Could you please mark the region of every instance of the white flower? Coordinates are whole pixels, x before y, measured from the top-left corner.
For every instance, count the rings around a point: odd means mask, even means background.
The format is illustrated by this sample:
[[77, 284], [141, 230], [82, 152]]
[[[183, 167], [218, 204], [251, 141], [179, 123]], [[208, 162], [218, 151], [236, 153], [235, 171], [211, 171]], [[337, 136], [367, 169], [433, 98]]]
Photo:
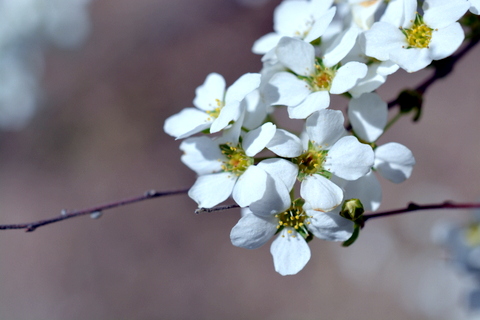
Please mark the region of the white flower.
[[344, 118], [341, 112], [337, 110], [321, 110], [311, 115], [306, 122], [306, 130], [308, 137], [308, 145], [303, 145], [299, 138], [281, 129], [277, 129], [276, 133], [272, 140], [267, 144], [267, 148], [280, 156], [295, 158], [294, 162], [298, 164], [299, 168], [299, 178], [302, 180], [314, 175], [319, 174], [327, 176], [333, 174], [343, 179], [350, 180], [355, 180], [368, 173], [373, 164], [374, 159], [374, 155], [370, 146], [360, 143], [354, 136], [346, 136], [346, 131], [343, 126]]
[[210, 73], [203, 84], [196, 89], [196, 96], [193, 103], [197, 108], [185, 108], [181, 112], [170, 117], [165, 121], [164, 130], [166, 133], [179, 139], [187, 137], [210, 128], [210, 133], [214, 133], [226, 128], [231, 121], [237, 121], [242, 113], [242, 109], [240, 105], [245, 96], [260, 86], [260, 74], [252, 73], [248, 73], [242, 76], [233, 84], [229, 88], [225, 90], [225, 81], [223, 77], [216, 73]]
[[[352, 125], [353, 130], [358, 137], [364, 141], [370, 143], [374, 142], [383, 134], [387, 119], [388, 112], [387, 105], [377, 94], [373, 93], [363, 94], [363, 95], [356, 99], [352, 99], [349, 104], [348, 114]], [[374, 169], [385, 178], [395, 183], [399, 183], [409, 178], [415, 164], [415, 159], [411, 151], [406, 147], [398, 143], [393, 142], [377, 147], [374, 151], [375, 156]]]
[[322, 59], [316, 59], [314, 47], [308, 43], [297, 39], [285, 37], [281, 39], [277, 47], [276, 52], [279, 62], [293, 72], [279, 72], [272, 77], [269, 82], [271, 90], [275, 91], [277, 98], [274, 104], [287, 105], [290, 118], [304, 119], [316, 111], [328, 108], [330, 103], [330, 94], [340, 94], [346, 92], [356, 85], [357, 80], [363, 78], [367, 72], [366, 64], [352, 61], [340, 66], [338, 62], [345, 56], [354, 44], [357, 34], [356, 29], [349, 29], [335, 41], [333, 47], [327, 49]]
[[266, 35], [257, 40], [254, 44], [252, 51], [258, 54], [264, 54], [274, 48], [283, 36], [293, 37], [301, 39], [306, 42], [310, 42], [320, 37], [329, 25], [335, 14], [336, 8], [331, 6], [334, 0], [313, 0], [309, 1], [301, 0], [285, 0], [275, 9], [274, 16], [274, 32]]
[[[246, 210], [243, 216], [231, 231], [230, 237], [233, 245], [249, 249], [254, 249], [263, 245], [278, 232], [277, 238], [272, 242], [270, 250], [273, 257], [275, 270], [282, 275], [292, 275], [301, 271], [309, 260], [311, 255], [306, 239], [314, 236], [321, 239], [332, 241], [344, 241], [350, 238], [353, 232], [353, 222], [344, 218], [339, 215], [339, 209], [331, 212], [327, 212], [331, 206], [331, 198], [319, 192], [315, 202], [302, 204], [300, 199], [292, 202], [287, 206], [269, 215], [260, 215], [252, 208]], [[301, 193], [303, 198], [305, 189], [302, 188]]]
[[387, 10], [381, 21], [376, 23], [365, 33], [366, 41], [365, 53], [370, 56], [382, 61], [390, 60], [409, 72], [414, 72], [424, 68], [434, 60], [440, 60], [452, 54], [461, 44], [464, 38], [464, 33], [461, 26], [457, 21], [466, 11], [470, 6], [467, 0], [426, 0], [423, 6], [424, 12], [423, 17], [417, 13], [417, 0], [400, 0], [393, 2], [389, 5], [400, 11]]
[[[214, 140], [204, 136], [186, 139], [179, 148], [185, 152], [181, 159], [188, 167], [196, 172], [199, 176], [189, 192], [189, 196], [198, 203], [199, 207], [212, 207], [227, 199], [231, 195], [241, 207], [258, 205], [266, 210], [265, 215], [284, 203], [290, 201], [287, 185], [292, 188], [296, 175], [296, 166], [287, 160], [281, 159], [266, 159], [255, 165], [252, 157], [262, 150], [275, 134], [276, 126], [270, 123], [266, 123], [260, 127], [245, 134], [241, 143], [235, 135], [229, 136], [230, 130], [222, 137]], [[273, 179], [272, 174], [279, 175], [282, 171], [282, 179]]]

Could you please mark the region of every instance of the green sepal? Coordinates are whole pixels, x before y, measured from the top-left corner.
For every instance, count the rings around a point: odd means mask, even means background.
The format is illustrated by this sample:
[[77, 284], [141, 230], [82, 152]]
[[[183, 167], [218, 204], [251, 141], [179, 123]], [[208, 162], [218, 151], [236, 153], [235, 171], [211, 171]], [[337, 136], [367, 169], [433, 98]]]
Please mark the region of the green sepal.
[[320, 46], [322, 42], [321, 37], [320, 37], [316, 39], [311, 41], [310, 44], [314, 46]]

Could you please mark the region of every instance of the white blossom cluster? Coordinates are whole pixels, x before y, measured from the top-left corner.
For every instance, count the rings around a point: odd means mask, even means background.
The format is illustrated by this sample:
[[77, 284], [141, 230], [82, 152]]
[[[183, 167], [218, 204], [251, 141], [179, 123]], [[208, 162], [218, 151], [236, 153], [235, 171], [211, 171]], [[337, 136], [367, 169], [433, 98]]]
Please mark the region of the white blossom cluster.
[[[180, 148], [184, 153], [180, 160], [199, 175], [188, 194], [200, 207], [211, 208], [231, 197], [243, 210], [242, 218], [231, 231], [231, 241], [236, 246], [252, 249], [260, 247], [276, 234], [271, 250], [276, 271], [283, 275], [297, 274], [310, 259], [309, 241], [315, 237], [333, 241], [347, 241], [358, 231], [361, 212], [378, 210], [383, 194], [376, 174], [398, 184], [411, 175], [415, 160], [410, 150], [401, 144], [392, 142], [377, 146], [376, 142], [386, 129], [388, 113], [387, 104], [374, 91], [386, 81], [387, 76], [402, 68], [410, 73], [425, 68], [434, 60], [442, 59], [452, 54], [464, 40], [464, 32], [458, 21], [467, 11], [478, 12], [476, 1], [460, 0], [428, 0], [420, 2], [413, 0], [343, 0], [285, 0], [275, 10], [273, 32], [258, 39], [253, 46], [253, 52], [262, 55], [263, 68], [260, 73], [246, 73], [228, 87], [221, 75], [212, 72], [196, 91], [193, 108], [187, 108], [167, 119], [164, 126], [166, 133], [182, 141]], [[280, 128], [273, 120], [273, 111], [285, 106], [291, 119], [305, 119], [304, 131], [298, 134]], [[330, 95], [343, 95], [350, 98], [347, 115], [351, 126], [347, 131], [343, 113], [330, 104]]]
[[88, 11], [89, 0], [0, 0], [0, 129], [19, 129], [25, 126], [34, 113], [40, 91], [39, 86], [39, 79], [42, 74], [43, 50], [46, 44], [53, 44], [60, 47], [69, 48], [82, 43], [88, 33], [90, 27]]

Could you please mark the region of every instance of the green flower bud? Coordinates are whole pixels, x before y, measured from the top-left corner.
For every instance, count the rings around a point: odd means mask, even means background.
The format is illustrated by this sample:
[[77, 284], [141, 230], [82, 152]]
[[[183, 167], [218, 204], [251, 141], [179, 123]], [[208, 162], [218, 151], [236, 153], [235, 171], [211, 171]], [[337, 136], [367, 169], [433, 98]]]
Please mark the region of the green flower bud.
[[362, 217], [363, 214], [365, 210], [364, 209], [362, 202], [358, 199], [349, 199], [344, 202], [341, 209], [340, 216], [352, 221], [355, 221]]

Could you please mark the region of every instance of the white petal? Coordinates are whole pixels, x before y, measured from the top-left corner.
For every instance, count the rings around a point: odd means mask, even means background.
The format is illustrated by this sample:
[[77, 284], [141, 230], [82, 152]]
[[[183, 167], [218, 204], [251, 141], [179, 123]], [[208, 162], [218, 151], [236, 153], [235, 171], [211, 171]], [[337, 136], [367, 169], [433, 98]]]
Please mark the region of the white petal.
[[[389, 23], [393, 25], [397, 28], [403, 26], [405, 21], [409, 22], [409, 20], [414, 19], [415, 8], [412, 7], [414, 1], [416, 6], [416, 0], [401, 1], [390, 1], [384, 13], [380, 19], [380, 21]], [[408, 14], [405, 14], [405, 11], [408, 11]], [[411, 10], [413, 9], [413, 17]]]
[[446, 27], [454, 23], [462, 17], [469, 8], [471, 6], [467, 0], [426, 0], [424, 6], [429, 8], [425, 10], [423, 17], [425, 24], [434, 29], [438, 29]]
[[199, 137], [189, 138], [181, 143], [180, 148], [183, 152], [181, 159], [182, 162], [199, 175], [203, 175], [218, 172], [221, 170], [222, 160], [226, 160], [226, 157], [222, 154], [218, 144], [207, 137], [203, 136]]
[[337, 64], [341, 60], [345, 57], [355, 44], [358, 34], [359, 30], [356, 28], [349, 28], [336, 37], [334, 41], [325, 51], [324, 58], [323, 56], [322, 60], [326, 67], [331, 67]]
[[303, 150], [302, 143], [299, 137], [285, 130], [281, 129], [277, 129], [274, 136], [267, 145], [267, 148], [273, 152], [278, 156], [291, 158], [296, 157], [302, 154]]
[[[249, 207], [252, 212], [258, 215], [267, 216], [285, 211], [290, 207], [291, 203], [290, 191], [287, 187], [283, 180], [277, 177], [275, 178], [267, 172], [266, 179], [262, 180], [259, 175], [254, 183], [259, 184], [264, 187], [263, 193], [257, 192], [256, 196], [260, 196], [259, 200], [250, 203]], [[246, 188], [260, 189], [259, 187], [251, 185], [245, 185]]]
[[402, 46], [406, 45], [406, 40], [404, 35], [398, 28], [388, 23], [382, 22], [378, 22], [373, 24], [372, 28], [364, 33], [366, 42], [365, 53], [368, 56], [373, 57], [379, 60], [384, 61], [390, 59], [390, 53], [394, 51], [399, 50]]
[[470, 2], [471, 6], [469, 10], [474, 14], [478, 15], [480, 12], [480, 0], [470, 0]]
[[417, 0], [401, 0], [404, 4], [403, 8], [404, 20], [402, 26], [404, 28], [410, 28], [412, 25], [415, 19], [415, 17], [417, 13], [417, 8], [418, 4]]
[[317, 91], [319, 92], [314, 92], [308, 95], [305, 100], [296, 106], [288, 106], [288, 112], [290, 119], [304, 119], [306, 118], [316, 111], [328, 108], [330, 104], [330, 94], [326, 91]]
[[387, 104], [375, 93], [366, 93], [359, 97], [360, 98], [350, 100], [348, 108], [348, 115], [354, 131], [363, 140], [369, 142], [373, 142], [377, 140], [383, 132], [383, 130], [387, 122], [388, 111]]
[[374, 162], [374, 154], [372, 148], [365, 144], [360, 143], [354, 136], [348, 136], [342, 138], [336, 142], [334, 146], [328, 151], [328, 155], [324, 165], [324, 168], [343, 179], [350, 180], [355, 180], [368, 173]]
[[[294, 275], [303, 269], [310, 259], [311, 255], [309, 247], [305, 240], [297, 232], [292, 229], [284, 229], [272, 243], [270, 251], [273, 257], [275, 270], [282, 275]], [[293, 233], [289, 235], [288, 230]]]
[[277, 58], [284, 66], [290, 69], [298, 75], [309, 76], [315, 72], [315, 52], [314, 47], [310, 44], [298, 39], [287, 37], [283, 37], [278, 44], [276, 51]]
[[392, 142], [378, 147], [375, 151], [375, 169], [385, 178], [395, 183], [399, 183], [409, 178], [415, 164], [415, 160], [411, 151], [406, 147], [398, 143]]
[[430, 64], [432, 60], [429, 49], [425, 48], [410, 48], [408, 49], [404, 48], [400, 48], [390, 54], [391, 60], [400, 66], [400, 67], [408, 72], [415, 72], [420, 70], [424, 68]]
[[445, 58], [449, 56], [459, 48], [463, 41], [465, 37], [463, 29], [459, 23], [455, 23], [447, 27], [434, 31], [431, 41], [429, 51], [430, 51], [430, 55], [433, 60], [439, 60]]
[[258, 73], [248, 73], [243, 75], [238, 79], [227, 89], [225, 97], [225, 104], [227, 105], [235, 101], [239, 102], [244, 99], [246, 95], [259, 87], [261, 75]]
[[344, 218], [339, 215], [339, 210], [335, 210], [335, 212], [328, 212], [326, 213], [313, 210], [307, 210], [307, 214], [312, 218], [306, 219], [307, 223], [311, 223], [307, 225], [308, 230], [312, 232], [315, 237], [325, 240], [332, 241], [345, 241], [349, 239], [353, 233], [354, 226], [353, 222]]
[[259, 90], [255, 90], [249, 94], [248, 94], [242, 102], [242, 106], [245, 111], [245, 118], [243, 122], [243, 126], [248, 129], [253, 129], [259, 127], [263, 122], [266, 117], [267, 113], [267, 107], [264, 102], [261, 98]]
[[217, 138], [219, 139], [217, 140], [218, 144], [232, 143], [233, 145], [237, 145], [239, 141], [240, 136], [242, 132], [242, 125], [245, 113], [241, 112], [240, 116], [237, 121], [230, 125], [222, 131], [222, 136]]
[[324, 14], [320, 17], [316, 19], [315, 18], [315, 22], [310, 30], [308, 34], [303, 40], [306, 42], [310, 42], [322, 36], [325, 31], [330, 24], [336, 12], [336, 7], [330, 7], [330, 9]]
[[259, 39], [255, 41], [253, 46], [252, 48], [252, 52], [256, 54], [264, 54], [276, 47], [281, 37], [282, 36], [276, 33], [270, 33], [263, 36]]
[[264, 149], [271, 140], [275, 134], [276, 130], [276, 126], [270, 122], [264, 124], [260, 127], [247, 133], [244, 137], [242, 144], [244, 150], [247, 156], [253, 157], [258, 153]]
[[233, 245], [244, 248], [250, 249], [254, 249], [258, 248], [264, 244], [275, 234], [277, 230], [276, 226], [278, 225], [277, 219], [272, 216], [268, 217], [260, 217], [250, 213], [248, 213], [241, 218], [231, 231], [230, 238]]
[[323, 110], [316, 112], [309, 117], [306, 122], [306, 130], [308, 134], [309, 140], [317, 146], [326, 149], [334, 145], [336, 141], [346, 134], [346, 131], [343, 125], [344, 123], [344, 118], [342, 112], [338, 110]]
[[168, 134], [179, 139], [181, 139], [200, 132], [210, 127], [213, 120], [209, 115], [204, 112], [194, 108], [185, 108], [180, 112], [167, 118], [164, 125], [164, 131]]
[[310, 13], [310, 4], [306, 1], [284, 1], [277, 6], [274, 12], [274, 30], [278, 33], [284, 35], [288, 35], [293, 36], [296, 32], [301, 31], [300, 28], [305, 28], [305, 21], [308, 17]]
[[195, 201], [196, 201], [199, 207], [210, 208], [226, 200], [231, 194], [237, 178], [236, 176], [228, 172], [222, 172], [198, 177], [195, 183], [191, 188], [187, 194]]
[[361, 1], [355, 3], [351, 3], [351, 8], [352, 12], [353, 20], [357, 26], [363, 30], [369, 30], [374, 21], [375, 14], [383, 1], [377, 0], [369, 1], [365, 1], [361, 0]]
[[283, 182], [288, 190], [292, 189], [297, 177], [298, 171], [298, 166], [289, 161], [284, 159], [274, 158], [270, 158], [272, 159], [267, 159], [260, 162], [257, 166], [263, 169], [275, 179]]
[[391, 61], [385, 61], [380, 63], [377, 69], [378, 74], [385, 76], [388, 75], [392, 74], [398, 70], [399, 68], [400, 67]]
[[[348, 91], [352, 96], [353, 98], [357, 98], [361, 96], [361, 95], [365, 93], [369, 93], [375, 90], [381, 86], [387, 80], [387, 76], [379, 74], [377, 71], [378, 64], [375, 66], [372, 65], [368, 66], [368, 71], [366, 76], [362, 79], [358, 80], [356, 84], [353, 88]], [[398, 65], [397, 68], [398, 70]]]
[[262, 169], [254, 165], [248, 167], [246, 171], [239, 177], [237, 182], [233, 190], [233, 198], [238, 205], [242, 207], [247, 207], [253, 202], [261, 199], [264, 194], [267, 187], [266, 182], [268, 178], [268, 174]]
[[[299, 79], [294, 75], [290, 73], [286, 72], [279, 72], [274, 75], [268, 83], [274, 88], [270, 88], [270, 95], [272, 95], [271, 99], [273, 104], [291, 106], [295, 106], [302, 102], [311, 92], [309, 85], [304, 81]], [[276, 95], [276, 97], [272, 96]]]
[[227, 105], [223, 107], [220, 111], [218, 118], [215, 119], [211, 125], [210, 129], [210, 133], [215, 133], [220, 131], [224, 129], [228, 126], [231, 121], [237, 121], [240, 116], [242, 112], [241, 106], [239, 101], [232, 101]]
[[310, 3], [310, 12], [314, 17], [316, 20], [320, 18], [324, 18], [324, 17], [323, 13], [330, 9], [332, 6], [334, 2], [334, 0], [311, 0]]
[[300, 194], [303, 199], [308, 202], [312, 210], [323, 212], [331, 211], [341, 203], [343, 198], [343, 192], [341, 188], [326, 178], [317, 174], [309, 176], [302, 182]]
[[374, 171], [370, 171], [367, 175], [356, 180], [348, 182], [345, 187], [345, 199], [360, 199], [364, 207], [365, 211], [376, 211], [379, 207], [381, 203], [382, 197], [382, 189], [380, 183], [373, 172]]
[[367, 66], [363, 63], [352, 61], [347, 63], [341, 67], [337, 70], [331, 86], [330, 93], [335, 94], [340, 94], [346, 92], [355, 86], [358, 80], [364, 78], [366, 75], [368, 70]]
[[218, 101], [222, 102], [224, 100], [225, 86], [225, 81], [223, 77], [219, 74], [215, 73], [210, 73], [207, 77], [204, 83], [196, 89], [196, 96], [193, 103], [196, 107], [202, 110], [212, 110], [218, 107]]

